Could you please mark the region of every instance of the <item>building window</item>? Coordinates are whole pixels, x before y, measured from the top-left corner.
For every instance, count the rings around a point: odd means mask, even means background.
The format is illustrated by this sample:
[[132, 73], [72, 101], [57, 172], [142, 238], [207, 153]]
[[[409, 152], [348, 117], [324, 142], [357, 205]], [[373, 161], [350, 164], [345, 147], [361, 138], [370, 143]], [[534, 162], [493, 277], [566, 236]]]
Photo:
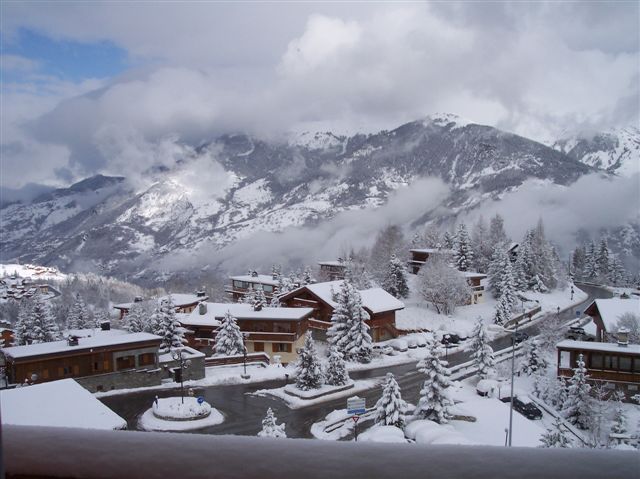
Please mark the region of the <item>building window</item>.
[[155, 354], [153, 353], [143, 353], [145, 354], [140, 354], [138, 357], [138, 362], [139, 366], [155, 365]]
[[254, 351], [257, 352], [263, 352], [264, 350], [264, 342], [254, 342]]
[[631, 362], [631, 357], [626, 356], [623, 356], [619, 357], [619, 368], [621, 371], [630, 372], [631, 370], [632, 360]]
[[273, 291], [273, 286], [271, 285], [263, 285], [263, 291], [266, 293], [272, 293]]
[[287, 333], [291, 332], [291, 327], [290, 323], [277, 323], [274, 328], [274, 332], [283, 332]]
[[135, 368], [135, 356], [126, 356], [124, 357], [120, 357], [116, 359], [116, 369], [119, 370]]
[[619, 357], [615, 356], [606, 355], [605, 358], [604, 365], [604, 369], [615, 370], [619, 369], [618, 368], [618, 358]]
[[273, 346], [273, 352], [292, 352], [292, 345], [289, 343], [274, 343]]
[[568, 351], [561, 351], [560, 354], [560, 368], [569, 368], [571, 367], [570, 360], [570, 352]]
[[595, 369], [602, 369], [603, 367], [603, 355], [601, 354], [592, 354], [590, 358], [590, 368]]
[[636, 357], [634, 360], [633, 368], [633, 372], [638, 373], [640, 373], [640, 357]]

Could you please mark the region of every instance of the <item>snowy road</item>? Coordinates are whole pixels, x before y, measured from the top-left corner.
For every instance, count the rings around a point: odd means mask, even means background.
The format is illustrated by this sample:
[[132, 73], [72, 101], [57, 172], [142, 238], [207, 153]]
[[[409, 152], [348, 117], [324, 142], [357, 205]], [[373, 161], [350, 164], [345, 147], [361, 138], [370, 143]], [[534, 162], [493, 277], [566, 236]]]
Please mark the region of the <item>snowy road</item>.
[[[286, 422], [287, 437], [310, 438], [310, 428], [313, 423], [321, 420], [331, 411], [345, 407], [345, 398], [291, 411], [280, 399], [269, 396], [257, 396], [248, 394], [260, 389], [280, 387], [285, 383], [281, 380], [243, 385], [217, 386], [196, 389], [197, 394], [204, 396], [206, 401], [219, 410], [225, 415], [225, 423], [196, 431], [207, 434], [225, 434], [256, 435], [261, 428], [261, 421], [268, 407], [272, 408], [279, 422]], [[130, 429], [137, 429], [137, 422], [140, 415], [149, 408], [156, 394], [160, 397], [175, 396], [176, 390], [161, 390], [136, 393], [101, 398], [101, 401], [126, 420]], [[416, 363], [405, 364], [349, 373], [353, 379], [383, 378], [388, 371], [395, 375], [402, 390], [403, 398], [409, 402], [416, 403], [423, 380], [423, 375], [416, 371]], [[595, 298], [610, 297], [611, 293], [599, 287], [583, 285], [579, 287], [589, 294], [588, 299], [579, 305], [560, 313], [561, 319], [568, 320], [575, 318], [575, 309], [583, 310]], [[358, 395], [367, 399], [367, 405], [374, 405], [380, 394], [380, 388], [376, 387]], [[459, 352], [448, 356], [449, 364], [454, 365], [470, 360], [470, 352]], [[491, 344], [495, 351], [510, 347], [511, 341], [509, 336], [496, 339]], [[533, 336], [538, 333], [538, 326], [534, 324], [520, 329]]]

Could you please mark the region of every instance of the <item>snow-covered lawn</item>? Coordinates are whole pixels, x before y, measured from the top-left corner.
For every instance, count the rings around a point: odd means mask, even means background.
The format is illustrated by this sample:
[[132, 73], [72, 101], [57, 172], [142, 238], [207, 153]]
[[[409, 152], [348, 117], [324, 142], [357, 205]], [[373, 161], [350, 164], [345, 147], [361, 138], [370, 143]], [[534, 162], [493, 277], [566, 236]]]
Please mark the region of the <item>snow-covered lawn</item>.
[[354, 385], [353, 381], [349, 381], [348, 383], [342, 386], [334, 386], [326, 384], [317, 389], [305, 390], [301, 390], [294, 384], [289, 384], [284, 387], [284, 392], [290, 395], [306, 400], [318, 398], [327, 395], [339, 392], [353, 389]]
[[180, 397], [171, 397], [169, 398], [158, 399], [153, 404], [151, 408], [144, 413], [139, 420], [139, 427], [144, 430], [165, 431], [178, 431], [195, 430], [219, 424], [224, 421], [223, 415], [216, 409], [206, 402], [199, 403], [196, 397], [185, 397], [184, 400]]
[[186, 421], [172, 421], [161, 419], [155, 416], [151, 407], [140, 418], [138, 424], [139, 428], [148, 431], [187, 431], [199, 429], [220, 424], [224, 421], [224, 416], [216, 409], [212, 407], [210, 415], [205, 418], [201, 419]]
[[334, 393], [311, 399], [303, 399], [289, 394], [285, 391], [288, 386], [272, 389], [264, 389], [252, 393], [258, 395], [271, 395], [280, 398], [292, 409], [297, 409], [312, 405], [337, 399], [338, 398], [356, 395], [359, 392], [373, 388], [378, 384], [378, 380], [358, 380], [353, 382], [353, 388], [340, 390]]

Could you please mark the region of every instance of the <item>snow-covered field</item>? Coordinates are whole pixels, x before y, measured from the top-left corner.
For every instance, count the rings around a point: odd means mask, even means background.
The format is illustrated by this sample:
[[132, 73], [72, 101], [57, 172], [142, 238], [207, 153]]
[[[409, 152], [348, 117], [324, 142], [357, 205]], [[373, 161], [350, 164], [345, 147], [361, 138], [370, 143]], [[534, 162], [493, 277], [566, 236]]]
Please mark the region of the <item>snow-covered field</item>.
[[43, 280], [56, 280], [60, 281], [65, 279], [68, 276], [53, 267], [49, 267], [30, 264], [22, 264], [12, 263], [10, 264], [0, 264], [0, 277], [16, 274], [21, 277], [26, 278], [30, 278], [34, 281]]

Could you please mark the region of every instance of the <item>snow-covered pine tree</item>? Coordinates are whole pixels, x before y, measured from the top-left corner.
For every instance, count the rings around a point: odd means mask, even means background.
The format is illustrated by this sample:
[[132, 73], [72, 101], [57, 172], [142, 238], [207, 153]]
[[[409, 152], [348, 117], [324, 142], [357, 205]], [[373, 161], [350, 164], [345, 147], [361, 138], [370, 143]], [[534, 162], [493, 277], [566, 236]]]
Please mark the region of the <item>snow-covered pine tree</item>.
[[256, 291], [256, 292], [253, 299], [252, 305], [254, 309], [254, 310], [258, 311], [267, 306], [267, 299], [263, 290], [261, 288]]
[[392, 373], [387, 373], [382, 395], [375, 405], [376, 413], [374, 421], [376, 425], [389, 426], [395, 426], [403, 429], [405, 425], [405, 415], [407, 408], [406, 402], [402, 399], [400, 387]]
[[101, 309], [93, 312], [93, 322], [95, 326], [95, 327], [100, 328], [103, 323], [110, 322], [111, 319], [108, 311]]
[[604, 278], [608, 277], [609, 271], [610, 253], [608, 243], [606, 237], [602, 237], [598, 249], [596, 259], [598, 274]]
[[487, 335], [485, 327], [483, 323], [482, 318], [478, 318], [473, 334], [473, 341], [472, 345], [473, 349], [473, 357], [474, 363], [478, 370], [478, 377], [481, 379], [486, 379], [490, 376], [494, 369], [495, 365], [493, 354], [493, 350], [489, 344], [489, 339]]
[[409, 288], [407, 282], [407, 272], [404, 263], [393, 254], [390, 259], [382, 284], [382, 288], [392, 295], [397, 298], [406, 298], [409, 294]]
[[489, 241], [488, 231], [483, 217], [481, 216], [475, 226], [472, 234], [473, 256], [473, 268], [478, 272], [483, 273], [487, 273], [493, 252], [493, 246]]
[[286, 438], [285, 427], [285, 423], [278, 425], [277, 420], [271, 408], [268, 408], [265, 418], [262, 421], [262, 430], [256, 435], [260, 437], [281, 438]]
[[599, 273], [598, 266], [598, 258], [596, 245], [593, 239], [589, 244], [586, 250], [585, 265], [584, 270], [584, 274], [587, 278], [592, 279], [597, 278]]
[[504, 220], [498, 213], [495, 216], [491, 218], [489, 228], [489, 243], [494, 246], [502, 244], [502, 245], [507, 244], [509, 240], [506, 234], [504, 227]]
[[78, 329], [93, 328], [95, 325], [90, 317], [89, 312], [83, 299], [80, 294], [76, 294], [73, 304], [69, 310], [67, 317], [66, 328], [69, 329]]
[[313, 283], [314, 282], [313, 275], [311, 267], [307, 265], [304, 269], [303, 272], [301, 281], [302, 285], [308, 285]]
[[277, 285], [274, 287], [271, 299], [269, 303], [269, 307], [276, 308], [281, 307], [280, 300], [279, 301], [280, 295], [280, 291]]
[[577, 246], [574, 250], [572, 254], [571, 260], [571, 264], [574, 276], [579, 278], [583, 276], [586, 262], [586, 251], [584, 246]]
[[608, 272], [608, 278], [609, 282], [615, 286], [623, 284], [626, 276], [626, 272], [621, 262], [616, 255], [611, 254], [610, 257]]
[[327, 333], [329, 344], [333, 346], [340, 352], [344, 354], [346, 351], [345, 347], [351, 325], [351, 298], [354, 293], [354, 289], [350, 281], [344, 279], [339, 290], [334, 292], [336, 305], [331, 318], [331, 325], [328, 329]]
[[415, 410], [414, 415], [416, 419], [426, 419], [434, 421], [440, 424], [446, 423], [452, 416], [451, 409], [453, 402], [449, 395], [449, 390], [451, 383], [449, 378], [450, 374], [445, 362], [440, 359], [440, 348], [438, 342], [433, 341], [429, 347], [427, 354], [418, 364], [418, 369], [427, 376], [420, 394], [420, 398]]
[[134, 302], [124, 318], [124, 325], [127, 330], [132, 333], [147, 331], [149, 327], [149, 320], [146, 309], [141, 302]]
[[329, 349], [329, 356], [325, 372], [326, 384], [337, 386], [341, 386], [347, 384], [350, 380], [344, 359], [342, 354], [337, 350], [335, 346], [331, 346]]
[[162, 319], [159, 334], [162, 338], [160, 349], [162, 351], [168, 351], [173, 348], [178, 348], [183, 346], [186, 342], [184, 335], [186, 330], [177, 319], [175, 309], [171, 295], [161, 301], [160, 312]]
[[495, 307], [493, 320], [495, 325], [496, 324], [501, 326], [507, 323], [510, 319], [510, 309], [506, 300], [504, 296], [501, 296], [498, 300]]
[[386, 270], [392, 254], [397, 254], [406, 251], [406, 242], [401, 228], [397, 225], [390, 225], [380, 230], [371, 249], [369, 261], [369, 269], [377, 283], [381, 284], [385, 276]]
[[216, 355], [221, 355], [230, 356], [242, 354], [244, 350], [244, 343], [241, 331], [238, 325], [235, 317], [233, 317], [229, 311], [227, 311], [217, 331], [214, 349]]
[[371, 359], [373, 348], [372, 339], [369, 333], [370, 327], [366, 322], [369, 318], [369, 316], [362, 306], [362, 301], [360, 293], [354, 288], [350, 303], [350, 328], [345, 343], [345, 359], [364, 363], [368, 363]]
[[540, 440], [542, 444], [538, 447], [549, 448], [567, 448], [571, 447], [571, 443], [567, 436], [567, 429], [563, 425], [561, 417], [556, 417], [552, 425], [547, 428], [545, 432], [541, 435]]
[[471, 241], [468, 232], [464, 223], [460, 223], [457, 230], [453, 249], [454, 251], [454, 266], [460, 271], [467, 271], [470, 269], [473, 259], [473, 253], [471, 245]]
[[511, 262], [508, 252], [502, 246], [498, 246], [494, 251], [489, 268], [489, 281], [490, 289], [496, 299], [504, 296], [510, 310], [516, 304], [517, 300], [515, 290], [517, 289]]
[[319, 358], [315, 346], [311, 331], [309, 329], [305, 335], [304, 345], [299, 354], [298, 360], [296, 364], [296, 385], [298, 389], [306, 391], [313, 389], [319, 389], [324, 383], [324, 376]]
[[149, 319], [149, 320], [145, 327], [145, 331], [152, 333], [152, 334], [161, 335], [163, 327], [164, 317], [162, 310], [162, 306], [161, 302], [156, 302], [155, 308]]
[[31, 325], [32, 329], [31, 334], [32, 343], [41, 343], [55, 341], [60, 339], [60, 332], [53, 315], [48, 301], [40, 294], [35, 294], [33, 301], [33, 305], [31, 311]]
[[255, 303], [256, 297], [256, 290], [252, 287], [254, 286], [250, 286], [247, 292], [241, 297], [239, 302], [246, 304], [252, 305]]
[[521, 368], [522, 372], [530, 376], [538, 373], [538, 372], [547, 368], [547, 362], [540, 353], [538, 342], [537, 340], [532, 340], [525, 343], [525, 355]]
[[32, 322], [32, 308], [33, 304], [31, 300], [24, 299], [20, 301], [18, 312], [17, 320], [14, 326], [14, 345], [18, 346], [30, 344], [32, 340], [33, 323]]
[[569, 385], [567, 391], [567, 396], [563, 406], [563, 413], [569, 422], [584, 430], [588, 429], [591, 421], [590, 393], [591, 387], [587, 382], [588, 377], [582, 353], [580, 354], [577, 361], [577, 366], [574, 370], [574, 374], [569, 380]]
[[611, 426], [611, 432], [615, 434], [627, 434], [628, 432], [627, 418], [621, 400], [623, 396], [619, 396], [618, 395], [614, 412], [613, 422]]
[[449, 231], [445, 231], [442, 238], [442, 243], [444, 248], [447, 249], [453, 250], [455, 242], [455, 235], [453, 234]]

